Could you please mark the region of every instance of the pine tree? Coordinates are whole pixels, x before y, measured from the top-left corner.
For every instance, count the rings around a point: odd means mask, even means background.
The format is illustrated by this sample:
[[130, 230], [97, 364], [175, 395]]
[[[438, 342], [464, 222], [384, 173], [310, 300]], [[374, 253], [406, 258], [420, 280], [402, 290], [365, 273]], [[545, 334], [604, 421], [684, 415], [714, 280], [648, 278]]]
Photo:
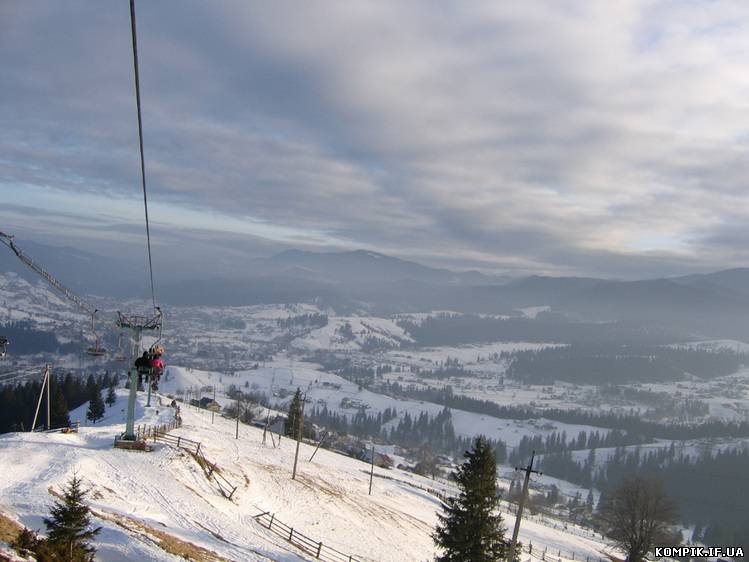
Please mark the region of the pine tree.
[[11, 541], [10, 546], [14, 549], [21, 555], [27, 557], [35, 554], [40, 545], [40, 540], [36, 532], [24, 527], [18, 535]]
[[284, 432], [286, 435], [298, 440], [302, 438], [303, 422], [302, 397], [300, 389], [298, 388], [290, 404], [287, 417], [284, 423]]
[[100, 532], [101, 527], [91, 528], [90, 509], [82, 502], [85, 498], [87, 491], [82, 488], [82, 480], [74, 473], [63, 493], [62, 501], [55, 502], [50, 512], [50, 518], [45, 518], [44, 522], [48, 531], [45, 546], [53, 555], [55, 559], [78, 562], [88, 562], [93, 560], [96, 550], [89, 542]]
[[92, 388], [90, 398], [89, 406], [86, 417], [94, 423], [98, 420], [102, 418], [105, 412], [105, 405], [101, 396], [101, 391], [98, 385], [96, 383]]
[[68, 405], [60, 385], [56, 385], [50, 407], [51, 427], [56, 428], [70, 426], [70, 422]]
[[443, 508], [445, 514], [438, 514], [439, 524], [433, 538], [435, 542], [444, 553], [436, 558], [437, 562], [494, 562], [502, 559], [508, 546], [504, 538], [505, 530], [501, 516], [498, 511], [499, 503], [499, 495], [496, 483], [496, 463], [494, 453], [485, 437], [480, 436], [475, 439], [471, 450], [465, 452], [466, 460], [453, 474], [461, 491], [459, 495], [447, 499]]
[[115, 386], [113, 382], [108, 388], [108, 391], [107, 396], [105, 401], [107, 405], [111, 407], [115, 404], [116, 401]]

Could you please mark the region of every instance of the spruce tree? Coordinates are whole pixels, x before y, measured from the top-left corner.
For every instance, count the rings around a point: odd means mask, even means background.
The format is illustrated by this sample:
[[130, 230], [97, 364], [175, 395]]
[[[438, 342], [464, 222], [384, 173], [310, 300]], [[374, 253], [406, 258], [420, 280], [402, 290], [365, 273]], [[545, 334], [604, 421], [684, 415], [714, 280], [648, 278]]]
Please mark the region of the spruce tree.
[[94, 423], [98, 420], [102, 418], [105, 412], [105, 405], [101, 396], [101, 391], [98, 385], [95, 383], [91, 391], [89, 406], [86, 417]]
[[498, 511], [499, 503], [499, 495], [496, 483], [496, 462], [494, 454], [486, 438], [480, 435], [475, 439], [471, 450], [465, 452], [466, 461], [453, 473], [461, 492], [458, 496], [448, 498], [443, 505], [444, 513], [438, 514], [439, 523], [433, 538], [437, 546], [442, 549], [442, 554], [436, 558], [437, 562], [494, 562], [503, 559], [508, 546], [504, 538], [505, 530], [501, 516]]
[[60, 385], [57, 385], [54, 390], [53, 397], [50, 407], [51, 427], [56, 428], [70, 426], [70, 422], [68, 405]]
[[115, 386], [113, 382], [108, 388], [108, 391], [107, 396], [105, 401], [107, 405], [111, 407], [115, 404], [116, 401]]
[[82, 488], [82, 480], [74, 473], [63, 492], [62, 501], [57, 501], [51, 509], [49, 518], [45, 518], [44, 522], [48, 531], [45, 543], [45, 550], [49, 550], [55, 559], [78, 562], [88, 562], [94, 559], [96, 548], [89, 543], [100, 531], [102, 527], [91, 528], [90, 509], [82, 502], [85, 498], [87, 491]]
[[302, 397], [300, 389], [298, 388], [290, 404], [287, 417], [284, 423], [284, 433], [294, 439], [299, 440], [302, 438], [303, 422]]

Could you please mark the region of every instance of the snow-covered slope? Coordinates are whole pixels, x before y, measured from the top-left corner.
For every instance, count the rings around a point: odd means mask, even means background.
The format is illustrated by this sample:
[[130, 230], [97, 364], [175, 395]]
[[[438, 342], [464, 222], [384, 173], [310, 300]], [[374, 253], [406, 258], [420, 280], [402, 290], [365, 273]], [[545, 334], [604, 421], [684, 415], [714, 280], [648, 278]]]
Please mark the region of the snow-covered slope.
[[[416, 418], [422, 411], [434, 416], [443, 410], [443, 406], [430, 402], [390, 397], [367, 390], [337, 375], [318, 370], [304, 364], [287, 367], [270, 367], [238, 372], [233, 377], [225, 374], [170, 366], [168, 370], [168, 380], [162, 383], [162, 391], [176, 393], [188, 388], [198, 389], [207, 386], [217, 386], [220, 391], [230, 384], [264, 393], [269, 396], [283, 389], [289, 397], [298, 388], [305, 390], [311, 403], [319, 408], [326, 406], [328, 410], [353, 415], [363, 407], [371, 415], [394, 407], [400, 419], [407, 413]], [[567, 424], [542, 418], [534, 420], [517, 420], [501, 419], [486, 415], [452, 408], [452, 420], [456, 434], [470, 438], [480, 434], [495, 439], [502, 439], [511, 447], [516, 446], [524, 436], [547, 435], [555, 431], [560, 432], [565, 431], [569, 437], [575, 437], [583, 431], [606, 434], [609, 430], [585, 425]]]
[[[8, 434], [0, 436], [0, 510], [32, 528], [43, 529], [42, 519], [54, 499], [49, 491], [57, 492], [75, 470], [91, 489], [90, 503], [104, 529], [97, 541], [101, 561], [180, 559], [161, 548], [176, 540], [212, 552], [224, 559], [242, 561], [270, 560], [291, 561], [312, 559], [254, 521], [254, 516], [266, 511], [304, 534], [365, 561], [421, 561], [433, 558], [432, 532], [441, 503], [428, 489], [449, 486], [395, 470], [375, 469], [373, 495], [368, 495], [369, 467], [364, 463], [322, 449], [310, 464], [311, 445], [301, 444], [297, 481], [290, 480], [295, 444], [285, 438], [279, 447], [262, 444], [262, 430], [241, 425], [239, 440], [234, 439], [234, 422], [217, 416], [212, 424], [210, 413], [182, 406], [183, 427], [172, 433], [201, 442], [207, 458], [220, 466], [223, 475], [238, 486], [232, 502], [222, 497], [190, 455], [159, 443], [151, 454], [112, 449], [113, 437], [123, 430], [124, 391], [120, 391], [117, 403], [109, 409], [106, 417], [94, 426], [83, 425], [78, 434]], [[530, 518], [523, 526], [520, 538], [534, 543], [534, 549], [561, 550], [563, 560], [572, 557], [598, 559], [604, 546], [600, 541], [576, 529], [561, 530]], [[172, 408], [161, 406], [157, 395], [152, 408], [138, 407], [138, 424], [160, 423], [173, 417]], [[83, 418], [85, 406], [72, 413], [72, 419]], [[508, 515], [505, 520], [510, 527], [514, 520]]]
[[292, 343], [294, 348], [309, 350], [359, 350], [368, 346], [386, 348], [398, 348], [404, 342], [412, 342], [410, 337], [394, 320], [376, 317], [365, 317], [352, 316], [348, 317], [330, 317], [327, 326], [314, 330], [302, 337], [295, 339]]

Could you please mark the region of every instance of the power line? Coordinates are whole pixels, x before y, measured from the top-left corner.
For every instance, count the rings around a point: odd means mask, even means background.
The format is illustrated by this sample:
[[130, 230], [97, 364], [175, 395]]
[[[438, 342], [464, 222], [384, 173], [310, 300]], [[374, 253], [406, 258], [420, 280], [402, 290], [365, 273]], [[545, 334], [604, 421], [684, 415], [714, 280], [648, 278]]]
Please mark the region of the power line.
[[139, 73], [137, 49], [135, 10], [134, 0], [130, 0], [131, 31], [132, 39], [136, 98], [138, 125], [140, 158], [142, 185], [144, 204], [149, 266], [150, 282], [153, 306], [156, 308], [151, 246], [146, 184], [145, 173], [142, 123], [139, 78]]

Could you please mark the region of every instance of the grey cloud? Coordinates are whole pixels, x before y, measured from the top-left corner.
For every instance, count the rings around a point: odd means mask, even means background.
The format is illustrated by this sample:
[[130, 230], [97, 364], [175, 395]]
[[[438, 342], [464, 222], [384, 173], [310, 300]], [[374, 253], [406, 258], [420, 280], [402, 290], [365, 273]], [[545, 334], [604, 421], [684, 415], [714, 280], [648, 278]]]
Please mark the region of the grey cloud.
[[[737, 53], [749, 47], [748, 10], [726, 2], [689, 6], [649, 2], [565, 3], [537, 1], [510, 8], [497, 3], [293, 3], [225, 2], [138, 3], [147, 169], [153, 200], [327, 234], [347, 247], [365, 247], [443, 264], [468, 264], [489, 269], [632, 276], [679, 273], [701, 268], [739, 265], [742, 237], [719, 235], [733, 220], [728, 214], [747, 204], [747, 113], [740, 76], [749, 70]], [[78, 193], [135, 194], [139, 180], [127, 9], [123, 3], [38, 3], [4, 5], [0, 55], [8, 87], [1, 90], [0, 182], [48, 185]], [[683, 239], [683, 248], [641, 248], [642, 240]], [[176, 229], [162, 232], [171, 245], [185, 233]]]

